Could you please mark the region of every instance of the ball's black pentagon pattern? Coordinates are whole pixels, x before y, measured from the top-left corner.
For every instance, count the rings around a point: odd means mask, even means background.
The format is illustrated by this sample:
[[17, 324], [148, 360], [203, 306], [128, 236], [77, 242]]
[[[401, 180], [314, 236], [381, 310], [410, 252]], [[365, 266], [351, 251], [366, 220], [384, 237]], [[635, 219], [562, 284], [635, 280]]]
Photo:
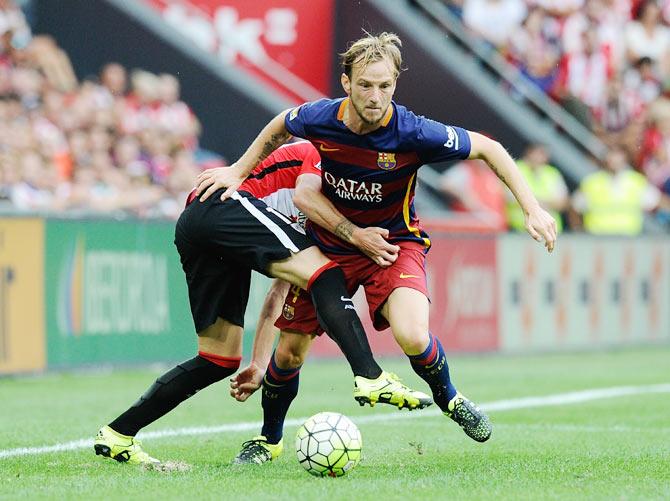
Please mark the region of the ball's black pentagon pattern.
[[360, 459], [360, 455], [362, 442], [360, 432], [353, 422], [347, 417], [337, 413], [327, 412], [322, 412], [311, 417], [300, 427], [296, 435], [296, 452], [298, 460], [303, 467], [310, 473], [317, 476], [341, 476], [356, 465]]

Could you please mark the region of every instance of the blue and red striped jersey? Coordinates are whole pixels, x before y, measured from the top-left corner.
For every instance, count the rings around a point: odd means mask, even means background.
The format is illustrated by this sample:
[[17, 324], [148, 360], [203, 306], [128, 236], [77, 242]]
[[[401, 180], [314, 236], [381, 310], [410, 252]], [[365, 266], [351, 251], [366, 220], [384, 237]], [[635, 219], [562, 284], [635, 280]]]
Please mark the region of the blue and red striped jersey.
[[[440, 123], [415, 114], [398, 104], [391, 103], [379, 129], [363, 135], [355, 134], [342, 122], [348, 98], [324, 99], [307, 103], [293, 109], [286, 115], [285, 124], [289, 134], [309, 140], [318, 149], [321, 156], [322, 190], [344, 216], [361, 227], [375, 226], [389, 229], [391, 242], [406, 240], [423, 243], [427, 248], [431, 245], [428, 236], [423, 230], [414, 208], [414, 194], [416, 183], [416, 172], [422, 164], [468, 158], [470, 151], [470, 141], [467, 131], [461, 128]], [[308, 234], [327, 252], [346, 254], [356, 252], [354, 248], [326, 230], [313, 224], [308, 224]]]

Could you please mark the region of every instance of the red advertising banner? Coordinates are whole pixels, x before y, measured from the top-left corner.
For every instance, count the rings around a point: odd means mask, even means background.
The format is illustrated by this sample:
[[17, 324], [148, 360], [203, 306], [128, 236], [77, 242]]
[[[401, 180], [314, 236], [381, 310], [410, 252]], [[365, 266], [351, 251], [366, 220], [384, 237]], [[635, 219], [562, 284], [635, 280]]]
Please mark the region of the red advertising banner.
[[[498, 291], [496, 261], [496, 236], [448, 236], [431, 235], [433, 244], [427, 258], [428, 283], [431, 296], [430, 317], [431, 332], [438, 337], [448, 352], [474, 352], [493, 351], [499, 349], [498, 308]], [[374, 329], [368, 313], [368, 307], [361, 289], [354, 297], [354, 303], [366, 329], [373, 352], [377, 355], [402, 355], [401, 349], [397, 346], [390, 330], [379, 332]], [[326, 335], [316, 340], [311, 351], [315, 356], [341, 356], [341, 351]]]
[[223, 62], [244, 67], [260, 78], [271, 83], [289, 97], [298, 102], [319, 98], [329, 93], [331, 62], [333, 58], [334, 4], [333, 0], [231, 0], [144, 0], [159, 11], [167, 22], [202, 48], [216, 54]]
[[499, 346], [497, 266], [496, 259], [496, 235], [482, 237], [465, 237], [433, 238], [433, 246], [427, 258], [429, 289], [431, 293], [431, 308], [430, 327], [433, 333], [439, 337], [447, 351], [459, 351], [476, 352], [497, 350]]

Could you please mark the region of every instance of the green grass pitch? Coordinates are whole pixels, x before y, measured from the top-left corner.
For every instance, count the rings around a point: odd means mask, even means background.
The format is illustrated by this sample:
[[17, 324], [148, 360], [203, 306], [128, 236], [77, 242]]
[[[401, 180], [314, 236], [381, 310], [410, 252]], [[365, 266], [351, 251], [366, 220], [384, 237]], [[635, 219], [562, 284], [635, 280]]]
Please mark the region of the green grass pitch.
[[[667, 389], [654, 393], [637, 393], [570, 404], [558, 400], [558, 405], [529, 407], [521, 403], [514, 409], [490, 411], [495, 430], [489, 443], [479, 444], [467, 438], [455, 424], [434, 411], [401, 412], [384, 406], [360, 408], [352, 398], [352, 380], [344, 361], [308, 361], [301, 374], [301, 390], [289, 414], [284, 455], [274, 463], [251, 467], [234, 467], [229, 464], [242, 442], [260, 431], [252, 424], [261, 418], [259, 394], [243, 405], [229, 398], [226, 381], [203, 391], [148, 428], [147, 433], [173, 428], [179, 433], [197, 428], [239, 423], [238, 430], [214, 433], [205, 429], [202, 434], [147, 438], [143, 442], [148, 453], [182, 467], [169, 472], [151, 471], [96, 457], [91, 447], [50, 453], [7, 455], [7, 451], [23, 447], [48, 446], [93, 437], [97, 429], [131, 404], [160, 372], [148, 369], [67, 373], [0, 379], [0, 499], [237, 499], [357, 499], [670, 499], [670, 394]], [[670, 383], [670, 346], [596, 353], [514, 356], [452, 357], [450, 364], [455, 385], [479, 404], [602, 388]], [[358, 422], [364, 440], [362, 463], [345, 478], [311, 478], [296, 461], [294, 449], [295, 419], [325, 410], [338, 411]], [[384, 359], [383, 365], [417, 388], [426, 388], [404, 360]]]

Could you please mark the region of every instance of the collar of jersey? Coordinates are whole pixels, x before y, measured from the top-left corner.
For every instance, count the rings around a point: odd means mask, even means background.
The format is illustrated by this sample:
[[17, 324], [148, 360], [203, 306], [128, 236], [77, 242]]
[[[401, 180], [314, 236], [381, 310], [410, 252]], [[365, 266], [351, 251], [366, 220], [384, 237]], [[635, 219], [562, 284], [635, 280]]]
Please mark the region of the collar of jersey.
[[[343, 99], [338, 109], [337, 118], [339, 121], [343, 121], [345, 109], [349, 101], [349, 97]], [[382, 121], [382, 127], [386, 127], [390, 122], [394, 112], [392, 103], [390, 103], [389, 107]]]

